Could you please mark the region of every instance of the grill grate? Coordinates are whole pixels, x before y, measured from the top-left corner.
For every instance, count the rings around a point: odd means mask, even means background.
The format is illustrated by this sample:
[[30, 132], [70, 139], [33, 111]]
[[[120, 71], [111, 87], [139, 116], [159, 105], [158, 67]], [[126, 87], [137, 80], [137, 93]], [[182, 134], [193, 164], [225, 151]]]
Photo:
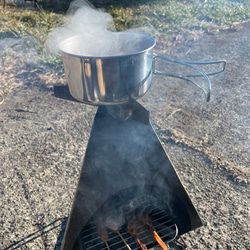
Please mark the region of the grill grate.
[[[153, 219], [152, 224], [155, 230], [161, 237], [163, 241], [168, 244], [176, 239], [178, 232], [177, 227], [164, 210], [157, 208], [151, 209]], [[92, 218], [83, 228], [80, 234], [80, 238], [82, 242], [82, 245], [85, 250], [101, 250], [107, 249], [106, 243], [101, 241], [97, 233], [96, 227]], [[136, 237], [149, 248], [150, 248], [157, 244], [154, 238], [151, 230], [147, 226], [140, 223], [136, 221], [137, 227], [137, 233]], [[123, 242], [119, 235], [109, 230], [108, 234], [109, 236], [107, 243], [110, 249], [111, 250], [128, 250], [127, 246]], [[131, 237], [127, 232], [126, 224], [120, 228], [120, 233], [132, 250], [137, 250], [141, 249], [135, 237]]]

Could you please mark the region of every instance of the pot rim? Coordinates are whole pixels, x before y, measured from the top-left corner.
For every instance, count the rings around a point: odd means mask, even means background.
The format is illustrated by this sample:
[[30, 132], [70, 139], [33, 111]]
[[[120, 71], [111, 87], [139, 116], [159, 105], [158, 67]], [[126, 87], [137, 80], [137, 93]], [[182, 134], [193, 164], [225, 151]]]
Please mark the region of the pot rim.
[[77, 35], [69, 37], [62, 41], [59, 45], [59, 52], [60, 50], [63, 54], [67, 54], [67, 55], [81, 58], [92, 59], [109, 59], [123, 57], [131, 56], [140, 54], [150, 50], [153, 49], [156, 44], [156, 43], [155, 39], [151, 36], [141, 33], [137, 32], [125, 31], [122, 31], [114, 33], [124, 33], [137, 34], [141, 36], [152, 40], [153, 44], [147, 48], [142, 50], [137, 51], [133, 53], [123, 54], [119, 55], [105, 56], [85, 56], [68, 52], [67, 52], [64, 50], [62, 48], [63, 45], [71, 40], [75, 39], [78, 37], [85, 37], [82, 35]]

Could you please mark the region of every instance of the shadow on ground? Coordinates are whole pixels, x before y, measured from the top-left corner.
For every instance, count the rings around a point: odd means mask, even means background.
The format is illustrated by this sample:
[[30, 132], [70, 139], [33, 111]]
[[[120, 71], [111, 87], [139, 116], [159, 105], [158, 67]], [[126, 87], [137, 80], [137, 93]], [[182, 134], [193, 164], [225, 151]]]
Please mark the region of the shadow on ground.
[[60, 249], [60, 247], [65, 229], [67, 221], [68, 218], [66, 216], [65, 218], [61, 218], [54, 221], [47, 225], [44, 225], [36, 231], [19, 240], [5, 248], [4, 249], [4, 250], [8, 250], [10, 249], [12, 250], [17, 249], [23, 247], [28, 243], [33, 241], [36, 239], [49, 233], [53, 230], [59, 227], [61, 227], [61, 230], [57, 238], [57, 242], [54, 249]]

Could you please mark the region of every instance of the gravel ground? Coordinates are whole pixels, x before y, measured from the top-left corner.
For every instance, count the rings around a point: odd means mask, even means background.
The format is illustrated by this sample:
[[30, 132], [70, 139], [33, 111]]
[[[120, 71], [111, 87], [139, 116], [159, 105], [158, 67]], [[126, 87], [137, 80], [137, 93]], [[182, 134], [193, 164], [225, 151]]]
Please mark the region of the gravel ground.
[[[213, 86], [211, 101], [206, 103], [205, 98], [199, 89], [186, 82], [171, 78], [154, 76], [153, 85], [149, 92], [140, 102], [150, 111], [152, 124], [160, 138], [204, 223], [202, 227], [183, 236], [190, 249], [250, 249], [249, 225], [250, 197], [249, 187], [250, 123], [249, 111], [250, 107], [250, 46], [250, 23], [246, 22], [235, 30], [226, 30], [213, 34], [199, 34], [188, 31], [185, 37], [174, 42], [159, 40], [156, 52], [185, 60], [208, 60], [227, 59], [227, 68], [224, 73], [211, 77]], [[0, 129], [1, 133], [0, 142], [1, 181], [0, 186], [0, 249], [59, 249], [67, 220], [73, 200], [82, 161], [88, 140], [96, 108], [86, 105], [56, 98], [53, 95], [52, 86], [63, 83], [64, 79], [62, 74], [49, 75], [45, 69], [24, 66], [23, 59], [13, 63], [3, 62], [0, 66], [1, 81], [0, 86]], [[180, 249], [176, 245], [171, 245], [169, 249]]]

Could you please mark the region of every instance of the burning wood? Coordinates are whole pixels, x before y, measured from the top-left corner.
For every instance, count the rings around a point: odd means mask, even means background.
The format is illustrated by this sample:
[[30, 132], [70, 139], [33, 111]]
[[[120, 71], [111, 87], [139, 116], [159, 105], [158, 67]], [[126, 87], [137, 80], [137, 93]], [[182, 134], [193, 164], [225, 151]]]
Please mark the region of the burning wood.
[[97, 231], [100, 238], [106, 245], [108, 250], [109, 248], [107, 241], [109, 237], [108, 234], [108, 229], [112, 230], [115, 233], [119, 235], [121, 239], [129, 250], [131, 249], [130, 247], [122, 236], [119, 229], [127, 223], [127, 231], [131, 237], [136, 237], [136, 238], [142, 250], [146, 250], [147, 248], [145, 244], [141, 243], [139, 239], [136, 236], [138, 232], [137, 231], [137, 223], [139, 222], [144, 225], [149, 227], [152, 230], [154, 238], [163, 250], [167, 250], [168, 249], [166, 245], [154, 229], [152, 225], [153, 217], [151, 209], [145, 209], [144, 207], [140, 207], [140, 209], [137, 207], [136, 211], [132, 211], [125, 216], [124, 209], [122, 205], [122, 201], [121, 197], [117, 196], [113, 196], [110, 202], [106, 203], [102, 207], [96, 215], [95, 220]]
[[150, 223], [146, 223], [146, 224], [152, 231], [154, 235], [155, 240], [156, 240], [163, 250], [168, 250], [168, 248], [157, 233], [154, 229]]
[[153, 218], [154, 217], [150, 214], [145, 213], [138, 215], [138, 220], [145, 225], [146, 225], [152, 230], [154, 237], [157, 242], [161, 247], [163, 250], [167, 250], [168, 249], [167, 247], [160, 237], [154, 229], [152, 225], [151, 225]]
[[142, 243], [139, 239], [138, 237], [137, 240], [142, 250], [147, 250], [148, 249], [145, 244]]

